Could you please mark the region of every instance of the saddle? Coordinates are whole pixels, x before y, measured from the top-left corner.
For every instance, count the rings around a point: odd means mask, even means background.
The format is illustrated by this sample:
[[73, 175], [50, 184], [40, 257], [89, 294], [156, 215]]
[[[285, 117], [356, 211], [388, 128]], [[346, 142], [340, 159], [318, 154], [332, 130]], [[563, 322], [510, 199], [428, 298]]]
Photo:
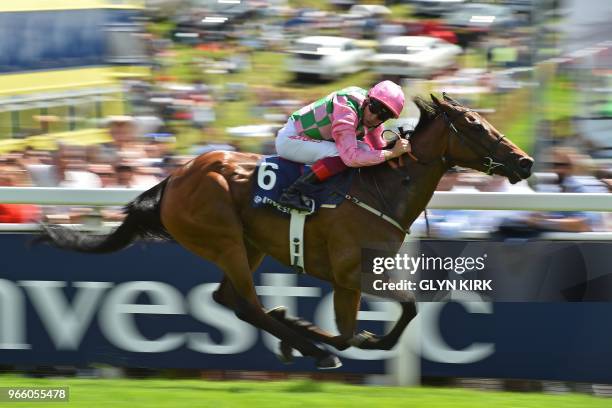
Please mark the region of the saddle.
[[300, 212], [281, 205], [278, 201], [284, 189], [288, 188], [302, 173], [310, 171], [310, 166], [284, 159], [278, 156], [265, 156], [258, 164], [253, 176], [252, 201], [253, 208], [271, 207], [286, 215], [290, 216], [289, 241], [289, 250], [292, 267], [300, 274], [305, 273], [304, 267], [303, 244], [303, 231], [306, 217], [317, 211], [320, 207], [334, 208], [344, 200], [350, 188], [355, 171], [350, 169], [334, 176], [323, 182], [310, 186], [309, 191], [300, 191], [313, 200], [315, 204], [312, 212], [308, 213]]
[[[252, 205], [256, 208], [270, 206], [285, 214], [290, 214], [292, 210], [281, 205], [277, 202], [284, 189], [288, 188], [302, 173], [311, 171], [310, 166], [284, 159], [278, 156], [265, 156], [257, 165], [253, 179]], [[310, 186], [309, 191], [300, 191], [315, 201], [314, 212], [322, 207], [329, 208], [334, 208], [343, 201], [350, 188], [354, 173], [354, 169], [348, 169], [320, 183]]]

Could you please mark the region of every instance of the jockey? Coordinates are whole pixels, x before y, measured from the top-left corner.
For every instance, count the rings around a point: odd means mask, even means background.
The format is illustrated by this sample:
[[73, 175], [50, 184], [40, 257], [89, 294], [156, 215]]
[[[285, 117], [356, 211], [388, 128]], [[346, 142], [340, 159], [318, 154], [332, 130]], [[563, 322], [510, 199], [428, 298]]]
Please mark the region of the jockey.
[[382, 135], [384, 122], [391, 118], [398, 118], [404, 106], [404, 95], [400, 86], [389, 80], [376, 84], [369, 91], [356, 87], [350, 87], [335, 92], [306, 106], [292, 114], [283, 128], [278, 131], [275, 144], [279, 156], [289, 160], [312, 165], [312, 171], [302, 175], [289, 187], [284, 191], [279, 200], [279, 204], [302, 211], [310, 211], [313, 204], [312, 200], [303, 195], [303, 190], [307, 190], [314, 184], [319, 183], [349, 167], [373, 166], [411, 151], [408, 140], [400, 139], [390, 150], [384, 150], [387, 144]]

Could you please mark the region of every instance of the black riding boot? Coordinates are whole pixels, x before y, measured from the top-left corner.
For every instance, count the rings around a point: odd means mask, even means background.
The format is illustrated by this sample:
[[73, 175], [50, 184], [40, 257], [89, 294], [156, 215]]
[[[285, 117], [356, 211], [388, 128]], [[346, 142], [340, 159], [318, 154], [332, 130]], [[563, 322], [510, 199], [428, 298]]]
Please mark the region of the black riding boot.
[[319, 183], [317, 176], [314, 172], [309, 172], [300, 176], [292, 185], [285, 189], [279, 200], [279, 204], [301, 211], [306, 211], [308, 212], [314, 209], [314, 201], [310, 198], [304, 195], [302, 191], [308, 191], [313, 184]]

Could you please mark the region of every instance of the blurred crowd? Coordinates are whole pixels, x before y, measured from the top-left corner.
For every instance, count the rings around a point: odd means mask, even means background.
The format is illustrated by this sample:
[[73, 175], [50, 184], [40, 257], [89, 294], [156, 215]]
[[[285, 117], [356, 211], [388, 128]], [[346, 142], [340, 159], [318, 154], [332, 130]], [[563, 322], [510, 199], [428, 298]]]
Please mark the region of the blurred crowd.
[[[176, 155], [173, 149], [175, 137], [166, 133], [139, 133], [138, 121], [130, 116], [110, 118], [109, 129], [113, 142], [104, 145], [81, 146], [61, 144], [55, 152], [29, 149], [23, 152], [14, 152], [0, 156], [0, 185], [75, 188], [125, 188], [148, 189], [164, 179], [175, 169], [190, 161], [196, 155]], [[541, 192], [606, 193], [612, 191], [612, 168], [596, 166], [590, 157], [571, 147], [555, 146], [542, 156], [547, 160], [541, 164], [542, 171], [538, 172], [530, 180], [511, 185], [504, 177], [487, 175], [456, 167], [443, 176], [437, 191], [472, 192], [500, 192], [533, 193]], [[554, 231], [577, 232], [612, 230], [612, 217], [607, 213], [575, 212], [539, 213], [513, 211], [431, 210], [426, 221], [424, 215], [413, 225], [413, 232], [440, 237], [456, 237], [467, 232], [479, 232], [503, 231], [522, 234], [537, 231]], [[122, 208], [107, 208], [100, 211], [90, 208], [59, 206], [38, 206], [26, 204], [0, 204], [0, 223], [28, 223], [43, 220], [55, 223], [83, 223], [90, 217], [99, 217], [108, 221], [117, 221], [123, 218]], [[233, 145], [209, 145], [210, 149], [237, 150]]]
[[[169, 175], [174, 169], [186, 163], [191, 157], [174, 154], [174, 137], [167, 133], [141, 133], [138, 122], [132, 117], [126, 116], [109, 117], [109, 131], [113, 141], [106, 144], [86, 146], [59, 144], [57, 149], [53, 151], [29, 149], [9, 153], [0, 156], [0, 185], [16, 187], [28, 186], [74, 188], [82, 189], [93, 188], [127, 188], [146, 189], [153, 186]], [[9, 223], [35, 222], [44, 219], [50, 222], [63, 223], [81, 222], [83, 218], [95, 212], [93, 208], [81, 208], [46, 206], [42, 208], [33, 205], [17, 204], [0, 204], [0, 222]], [[121, 209], [108, 209], [101, 212], [104, 219], [117, 220], [123, 217]]]
[[[531, 178], [512, 185], [502, 176], [489, 176], [466, 169], [454, 168], [445, 174], [436, 191], [468, 192], [503, 192], [524, 194], [535, 193], [612, 193], [612, 168], [607, 165], [598, 165], [591, 158], [574, 147], [556, 146], [551, 148], [542, 155], [544, 162], [540, 164], [541, 171], [535, 173]], [[503, 237], [532, 237], [542, 232], [589, 232], [612, 231], [612, 214], [606, 213], [580, 211], [550, 212], [537, 212], [502, 210], [477, 211], [473, 210], [431, 210], [426, 219], [424, 215], [414, 224], [413, 229], [417, 234], [445, 238], [453, 238], [472, 233], [496, 233]]]

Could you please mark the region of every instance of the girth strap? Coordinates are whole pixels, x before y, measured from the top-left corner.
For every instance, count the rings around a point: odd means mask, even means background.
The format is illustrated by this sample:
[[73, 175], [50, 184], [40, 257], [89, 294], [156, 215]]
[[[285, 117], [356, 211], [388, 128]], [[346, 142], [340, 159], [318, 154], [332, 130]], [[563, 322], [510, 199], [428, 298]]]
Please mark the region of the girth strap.
[[290, 215], [289, 240], [289, 244], [290, 260], [291, 266], [295, 268], [298, 274], [305, 274], [304, 258], [303, 254], [304, 248], [304, 241], [303, 236], [305, 220], [310, 213], [301, 212], [295, 210], [291, 210]]
[[[290, 213], [289, 242], [290, 262], [291, 266], [295, 268], [298, 274], [305, 274], [304, 253], [304, 228], [306, 217], [311, 214], [294, 210], [293, 209]], [[386, 221], [401, 231], [404, 235], [404, 243], [408, 238], [409, 230], [403, 228], [397, 221], [380, 211], [354, 197], [349, 194], [344, 194], [337, 190], [336, 193], [343, 195], [346, 199], [362, 208]]]

